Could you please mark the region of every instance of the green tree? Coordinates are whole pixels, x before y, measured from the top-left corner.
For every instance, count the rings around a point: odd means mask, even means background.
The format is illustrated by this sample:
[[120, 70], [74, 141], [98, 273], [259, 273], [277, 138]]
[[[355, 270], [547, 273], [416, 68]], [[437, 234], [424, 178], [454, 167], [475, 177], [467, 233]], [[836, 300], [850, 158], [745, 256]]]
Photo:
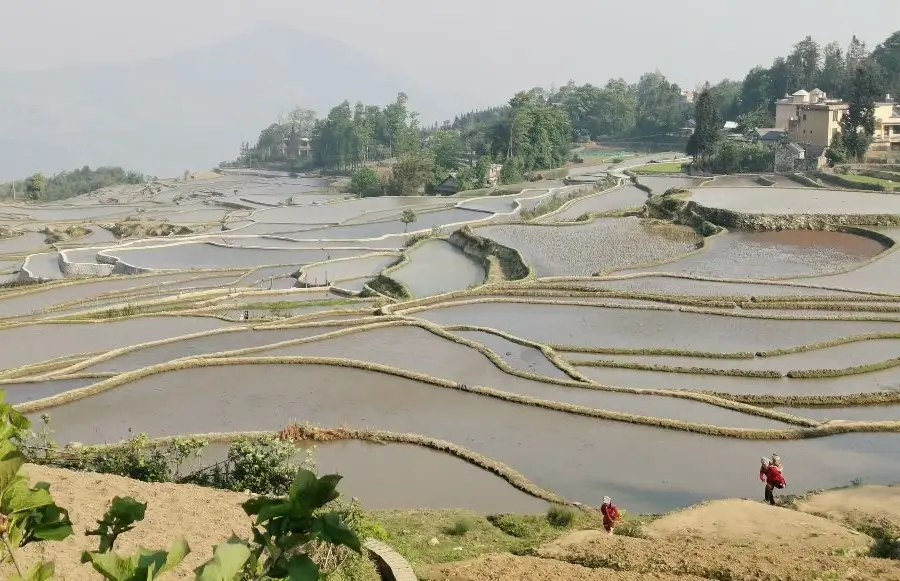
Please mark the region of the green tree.
[[410, 223], [413, 223], [417, 221], [417, 216], [415, 212], [410, 208], [406, 208], [402, 213], [400, 219], [404, 224], [404, 232], [406, 232]]
[[392, 167], [392, 173], [388, 188], [391, 195], [404, 196], [417, 195], [432, 175], [434, 166], [434, 159], [430, 152], [423, 150], [402, 155]]
[[825, 153], [829, 168], [846, 162], [848, 157], [842, 133], [837, 133], [832, 139], [831, 143]]
[[428, 147], [431, 151], [434, 157], [435, 166], [443, 169], [449, 171], [457, 168], [464, 153], [464, 148], [460, 136], [457, 132], [448, 130], [440, 130], [429, 135], [429, 140]]
[[369, 166], [363, 166], [352, 174], [349, 188], [350, 192], [362, 197], [376, 190], [380, 193], [381, 187], [380, 179], [375, 169]]
[[695, 116], [696, 126], [685, 151], [694, 158], [695, 163], [699, 162], [709, 155], [719, 140], [720, 134], [721, 121], [710, 90], [703, 90], [697, 99], [695, 106]]
[[479, 157], [474, 167], [473, 182], [473, 188], [482, 188], [487, 185], [491, 163], [491, 158], [484, 154], [483, 156]]
[[651, 135], [678, 131], [686, 120], [688, 111], [683, 108], [681, 102], [681, 91], [677, 84], [670, 83], [662, 73], [657, 71], [642, 75], [636, 86], [636, 130], [643, 135]]
[[884, 41], [876, 47], [872, 54], [872, 57], [879, 69], [882, 79], [883, 88], [893, 96], [900, 97], [900, 30], [892, 34]]
[[837, 42], [832, 42], [824, 47], [824, 57], [823, 64], [818, 83], [818, 87], [828, 94], [840, 93], [845, 85], [846, 68], [843, 52], [840, 46]]
[[770, 127], [775, 123], [769, 111], [762, 105], [756, 109], [742, 114], [738, 116], [738, 128], [740, 132], [745, 134], [759, 128], [766, 127]]
[[820, 70], [822, 58], [822, 53], [821, 48], [817, 42], [813, 40], [811, 36], [807, 36], [801, 41], [794, 45], [794, 50], [786, 60], [790, 68], [795, 85], [810, 90], [820, 77]]
[[43, 173], [38, 172], [30, 176], [26, 181], [26, 195], [28, 199], [34, 201], [39, 199], [43, 196], [47, 186], [47, 180]]
[[736, 81], [725, 79], [719, 83], [710, 87], [709, 91], [720, 119], [725, 120], [734, 120], [741, 112], [741, 95], [743, 83]]
[[851, 82], [848, 99], [849, 109], [842, 122], [842, 131], [844, 144], [849, 157], [858, 160], [863, 159], [870, 144], [875, 130], [875, 101], [879, 97], [880, 89], [874, 71], [870, 65], [864, 64], [855, 69]]
[[776, 96], [775, 87], [772, 77], [769, 70], [761, 67], [754, 67], [746, 76], [742, 84], [741, 95], [741, 102], [740, 106], [743, 113], [748, 113], [756, 110], [762, 107], [774, 111], [774, 101]]

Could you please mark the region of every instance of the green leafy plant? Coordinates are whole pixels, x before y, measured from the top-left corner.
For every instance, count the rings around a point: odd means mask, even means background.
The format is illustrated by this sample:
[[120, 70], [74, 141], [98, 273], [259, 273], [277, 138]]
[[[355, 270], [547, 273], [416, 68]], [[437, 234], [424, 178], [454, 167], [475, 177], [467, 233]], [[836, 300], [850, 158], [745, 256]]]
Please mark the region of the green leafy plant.
[[547, 514], [547, 521], [553, 526], [559, 528], [568, 528], [572, 526], [577, 519], [577, 513], [571, 508], [563, 506], [554, 505], [549, 508]]
[[26, 435], [31, 423], [3, 400], [4, 392], [0, 391], [0, 542], [0, 563], [10, 562], [16, 571], [13, 581], [41, 581], [52, 577], [54, 565], [40, 562], [24, 574], [15, 558], [17, 549], [38, 541], [54, 541], [64, 539], [72, 534], [72, 525], [66, 510], [56, 505], [51, 496], [49, 483], [41, 482], [29, 488], [29, 480], [21, 471], [26, 459], [16, 443]]

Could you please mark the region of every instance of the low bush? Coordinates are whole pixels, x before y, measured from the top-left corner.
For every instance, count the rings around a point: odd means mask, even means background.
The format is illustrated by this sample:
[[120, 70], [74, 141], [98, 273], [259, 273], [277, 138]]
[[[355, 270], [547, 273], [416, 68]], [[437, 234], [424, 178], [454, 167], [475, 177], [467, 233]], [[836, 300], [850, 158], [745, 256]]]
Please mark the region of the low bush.
[[506, 534], [518, 538], [524, 538], [530, 535], [531, 528], [522, 515], [509, 514], [497, 514], [486, 517], [491, 524]]
[[445, 528], [444, 533], [451, 536], [462, 536], [469, 532], [473, 528], [474, 524], [471, 518], [463, 517], [458, 519], [451, 525]]
[[547, 521], [553, 526], [559, 528], [569, 528], [574, 525], [577, 519], [577, 514], [575, 510], [569, 507], [565, 506], [554, 505], [549, 508], [547, 512]]

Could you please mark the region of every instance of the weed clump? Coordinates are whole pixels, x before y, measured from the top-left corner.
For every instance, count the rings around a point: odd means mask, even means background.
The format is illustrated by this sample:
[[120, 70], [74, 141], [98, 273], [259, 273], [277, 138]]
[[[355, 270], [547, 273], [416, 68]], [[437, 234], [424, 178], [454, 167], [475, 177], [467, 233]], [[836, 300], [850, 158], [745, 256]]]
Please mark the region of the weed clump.
[[473, 528], [474, 522], [469, 518], [463, 517], [458, 519], [451, 525], [444, 529], [445, 534], [452, 536], [463, 536]]
[[568, 528], [572, 527], [577, 519], [577, 514], [573, 508], [555, 505], [549, 508], [547, 512], [547, 521], [553, 526], [559, 528]]

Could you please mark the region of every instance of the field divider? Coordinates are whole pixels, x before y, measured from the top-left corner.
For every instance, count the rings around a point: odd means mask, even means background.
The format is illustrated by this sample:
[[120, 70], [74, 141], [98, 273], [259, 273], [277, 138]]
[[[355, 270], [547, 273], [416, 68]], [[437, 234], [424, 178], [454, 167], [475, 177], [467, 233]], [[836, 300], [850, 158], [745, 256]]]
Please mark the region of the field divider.
[[[263, 365], [274, 364], [327, 365], [378, 372], [432, 385], [535, 407], [594, 418], [739, 439], [778, 440], [811, 438], [844, 433], [869, 432], [900, 432], [900, 421], [822, 423], [731, 401], [729, 407], [773, 419], [805, 424], [805, 427], [778, 429], [746, 428], [727, 427], [603, 410], [572, 404], [555, 402], [480, 386], [470, 386], [418, 373], [373, 363], [332, 357], [233, 357], [229, 358], [196, 358], [165, 363], [125, 373], [89, 386], [14, 406], [21, 413], [32, 413], [49, 409], [86, 398], [155, 374], [184, 369], [232, 365]], [[659, 394], [712, 402], [721, 401], [714, 397], [696, 393], [677, 394], [668, 392]]]

